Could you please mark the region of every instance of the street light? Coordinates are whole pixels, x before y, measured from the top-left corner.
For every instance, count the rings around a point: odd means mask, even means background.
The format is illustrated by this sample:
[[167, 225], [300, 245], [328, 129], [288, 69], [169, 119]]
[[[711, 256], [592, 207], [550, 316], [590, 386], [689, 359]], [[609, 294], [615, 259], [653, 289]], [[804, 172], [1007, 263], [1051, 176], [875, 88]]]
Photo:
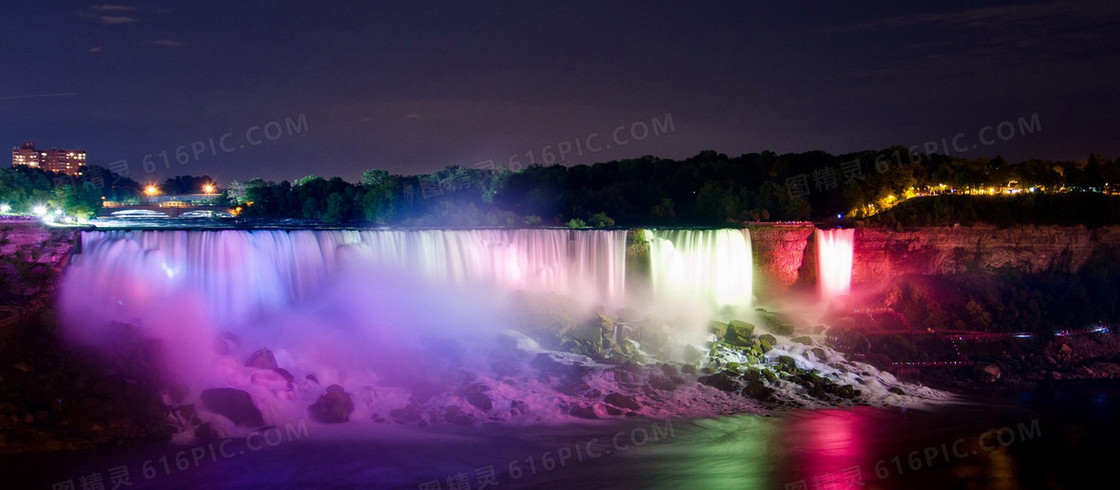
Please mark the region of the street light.
[[155, 196], [159, 191], [158, 187], [154, 185], [149, 185], [144, 188], [144, 193], [149, 196]]
[[216, 187], [212, 184], [206, 184], [203, 186], [203, 190], [204, 194], [212, 194], [216, 191]]

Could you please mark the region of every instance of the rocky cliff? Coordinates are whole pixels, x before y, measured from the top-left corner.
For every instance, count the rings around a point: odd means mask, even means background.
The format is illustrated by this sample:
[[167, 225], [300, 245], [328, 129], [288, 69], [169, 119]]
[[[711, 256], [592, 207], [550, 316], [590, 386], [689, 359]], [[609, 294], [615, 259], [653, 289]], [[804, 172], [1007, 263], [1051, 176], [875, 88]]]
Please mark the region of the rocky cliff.
[[[930, 275], [964, 273], [990, 273], [1002, 268], [1012, 268], [1029, 272], [1040, 272], [1044, 270], [1078, 271], [1098, 248], [1103, 246], [1120, 247], [1120, 227], [1114, 226], [1089, 229], [1083, 226], [1025, 226], [1001, 229], [988, 226], [919, 228], [896, 231], [880, 228], [860, 228], [856, 230], [854, 247], [853, 283], [857, 285], [886, 281], [904, 274], [919, 274]], [[785, 290], [815, 283], [815, 247], [811, 225], [804, 224], [750, 226], [756, 269], [757, 285], [760, 291]]]

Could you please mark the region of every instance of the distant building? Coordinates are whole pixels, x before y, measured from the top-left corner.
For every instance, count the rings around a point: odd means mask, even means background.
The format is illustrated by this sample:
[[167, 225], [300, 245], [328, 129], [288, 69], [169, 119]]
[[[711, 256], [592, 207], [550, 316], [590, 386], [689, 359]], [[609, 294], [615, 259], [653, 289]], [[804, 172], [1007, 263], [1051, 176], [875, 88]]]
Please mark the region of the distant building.
[[86, 165], [86, 153], [81, 150], [62, 150], [55, 148], [47, 150], [36, 149], [34, 142], [23, 142], [21, 146], [12, 150], [12, 163], [13, 167], [21, 165], [58, 173], [75, 176], [80, 175], [79, 167]]

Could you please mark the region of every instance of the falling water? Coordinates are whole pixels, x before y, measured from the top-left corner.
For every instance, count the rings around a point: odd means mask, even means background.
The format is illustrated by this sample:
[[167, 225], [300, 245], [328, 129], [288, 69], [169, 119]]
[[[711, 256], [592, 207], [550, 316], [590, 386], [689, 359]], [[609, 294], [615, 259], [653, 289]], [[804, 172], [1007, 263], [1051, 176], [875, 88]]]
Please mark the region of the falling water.
[[753, 280], [752, 253], [749, 230], [718, 229], [714, 230], [665, 230], [653, 231], [650, 243], [652, 288], [656, 299], [685, 298], [697, 300], [712, 306], [747, 306], [751, 305]]
[[550, 292], [610, 305], [621, 303], [625, 293], [625, 231], [513, 230], [481, 230], [328, 230], [114, 231], [82, 233], [82, 250], [69, 274], [72, 283], [82, 283], [104, 308], [127, 311], [131, 303], [142, 303], [148, 298], [174, 294], [185, 289], [201, 294], [206, 310], [221, 323], [236, 322], [253, 313], [277, 308], [305, 297], [324, 286], [324, 281], [346, 261], [392, 266], [437, 283], [449, 285], [487, 285], [502, 291]]
[[817, 248], [817, 261], [819, 282], [822, 296], [826, 298], [831, 298], [848, 294], [850, 290], [853, 260], [854, 229], [832, 229], [830, 230], [815, 230], [815, 237]]

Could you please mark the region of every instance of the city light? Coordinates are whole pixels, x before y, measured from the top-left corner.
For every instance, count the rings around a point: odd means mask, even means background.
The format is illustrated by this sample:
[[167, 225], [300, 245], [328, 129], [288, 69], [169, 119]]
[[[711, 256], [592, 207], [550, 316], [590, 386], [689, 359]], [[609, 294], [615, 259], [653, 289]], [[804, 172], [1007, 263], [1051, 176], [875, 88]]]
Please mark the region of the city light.
[[34, 206], [32, 210], [34, 215], [42, 217], [46, 215], [48, 211], [47, 206], [43, 205]]
[[211, 194], [215, 193], [216, 189], [216, 187], [212, 184], [205, 184], [202, 189], [204, 194]]
[[6, 213], [10, 212], [11, 208], [10, 204], [4, 203], [0, 203], [0, 213]]
[[158, 194], [159, 190], [157, 186], [153, 185], [149, 185], [144, 188], [144, 193], [149, 196], [154, 196]]

